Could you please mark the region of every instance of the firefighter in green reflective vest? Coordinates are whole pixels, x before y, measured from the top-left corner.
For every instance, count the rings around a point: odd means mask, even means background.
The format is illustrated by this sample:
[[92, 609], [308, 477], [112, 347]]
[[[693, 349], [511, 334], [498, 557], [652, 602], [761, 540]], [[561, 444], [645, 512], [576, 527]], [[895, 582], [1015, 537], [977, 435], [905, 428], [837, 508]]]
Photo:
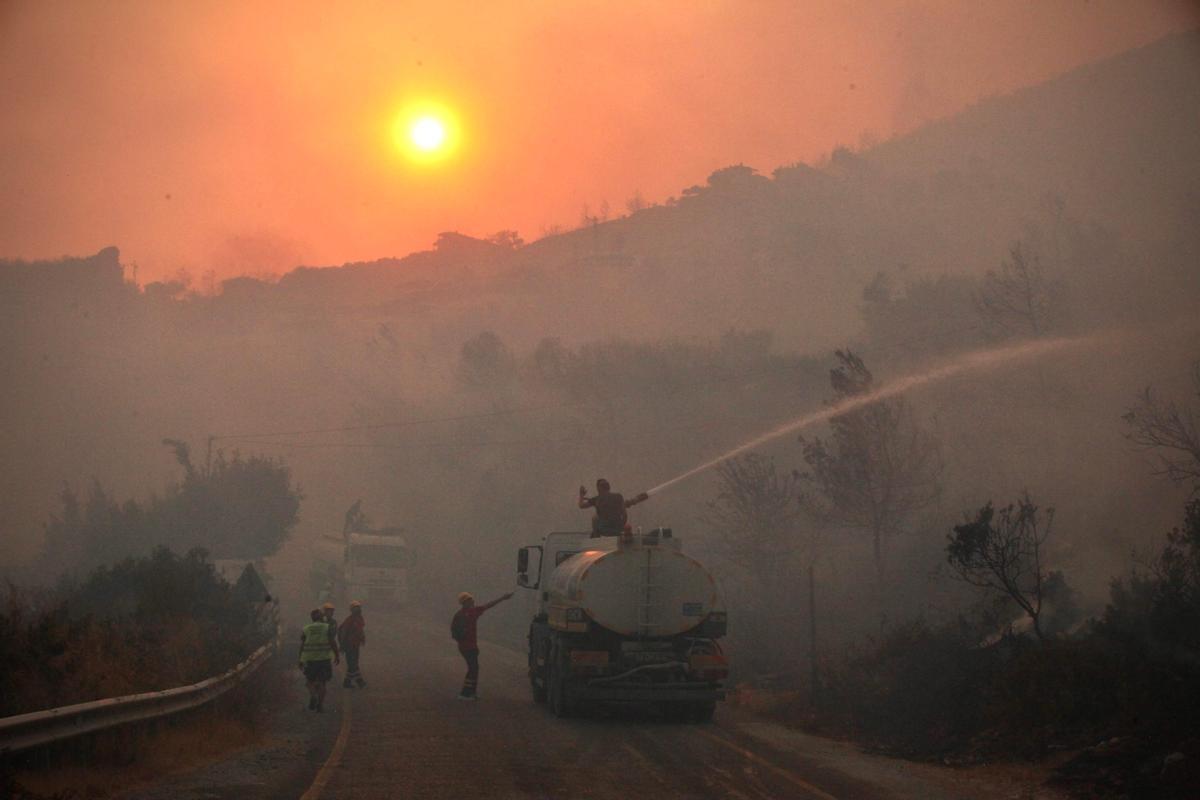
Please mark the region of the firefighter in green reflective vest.
[[334, 627], [324, 620], [324, 616], [321, 610], [315, 609], [310, 612], [311, 622], [303, 628], [299, 658], [300, 666], [304, 673], [310, 695], [308, 709], [319, 712], [323, 710], [323, 702], [326, 692], [326, 684], [333, 678], [332, 666], [340, 663]]

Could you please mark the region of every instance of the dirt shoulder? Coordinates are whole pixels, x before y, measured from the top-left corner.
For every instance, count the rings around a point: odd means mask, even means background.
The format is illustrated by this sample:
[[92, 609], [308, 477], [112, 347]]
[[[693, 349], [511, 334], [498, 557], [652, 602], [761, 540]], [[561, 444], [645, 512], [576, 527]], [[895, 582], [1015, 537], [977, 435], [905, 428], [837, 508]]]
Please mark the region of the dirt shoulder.
[[279, 695], [260, 723], [254, 741], [227, 751], [220, 757], [157, 776], [152, 784], [132, 788], [118, 795], [125, 800], [263, 800], [284, 796], [298, 797], [302, 795], [326, 759], [338, 734], [340, 720], [336, 690], [331, 691], [327, 710], [320, 715], [306, 710], [307, 696], [300, 673], [295, 669], [281, 673]]
[[752, 712], [738, 710], [724, 718], [734, 717], [738, 731], [774, 750], [799, 754], [806, 760], [859, 778], [897, 797], [923, 798], [929, 800], [956, 800], [967, 797], [983, 800], [1065, 800], [1068, 795], [1044, 784], [1064, 757], [1035, 764], [1009, 763], [979, 764], [968, 766], [950, 766], [912, 761], [865, 752], [856, 744], [812, 735], [766, 719]]

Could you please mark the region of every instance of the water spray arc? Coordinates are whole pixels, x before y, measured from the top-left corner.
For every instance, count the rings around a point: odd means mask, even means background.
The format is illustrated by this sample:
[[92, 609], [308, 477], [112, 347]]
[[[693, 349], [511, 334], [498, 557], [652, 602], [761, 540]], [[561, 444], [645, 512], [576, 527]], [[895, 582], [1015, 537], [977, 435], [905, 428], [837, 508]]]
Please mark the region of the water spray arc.
[[1043, 356], [1068, 349], [1095, 345], [1100, 340], [1098, 336], [1064, 337], [1035, 341], [970, 353], [946, 364], [921, 373], [904, 377], [869, 393], [853, 397], [800, 417], [775, 428], [648, 490], [646, 494], [652, 496], [672, 486], [710, 469], [729, 459], [779, 438], [805, 429], [834, 417], [922, 386], [948, 379], [966, 373], [982, 371], [999, 367], [1012, 362]]

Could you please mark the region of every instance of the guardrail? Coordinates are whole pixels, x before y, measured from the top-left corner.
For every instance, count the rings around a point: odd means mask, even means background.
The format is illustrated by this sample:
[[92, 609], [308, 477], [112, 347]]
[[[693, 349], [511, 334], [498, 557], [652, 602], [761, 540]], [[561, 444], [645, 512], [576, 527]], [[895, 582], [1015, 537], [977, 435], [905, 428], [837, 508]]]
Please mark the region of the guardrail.
[[99, 700], [8, 717], [0, 719], [0, 755], [5, 755], [134, 722], [141, 722], [195, 708], [216, 699], [254, 673], [276, 651], [279, 641], [277, 636], [232, 669], [222, 674], [191, 685], [160, 691]]

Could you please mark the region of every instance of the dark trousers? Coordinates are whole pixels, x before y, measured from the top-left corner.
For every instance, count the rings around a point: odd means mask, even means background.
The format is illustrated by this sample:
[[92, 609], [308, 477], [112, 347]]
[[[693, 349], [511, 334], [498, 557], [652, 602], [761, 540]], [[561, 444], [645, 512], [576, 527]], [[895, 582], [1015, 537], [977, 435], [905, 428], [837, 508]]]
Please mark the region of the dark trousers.
[[474, 649], [461, 652], [467, 664], [467, 672], [463, 684], [461, 692], [462, 696], [474, 696], [477, 690], [479, 671], [479, 649]]
[[346, 663], [346, 670], [345, 682], [358, 681], [362, 680], [359, 668], [360, 647], [345, 647], [344, 652]]

